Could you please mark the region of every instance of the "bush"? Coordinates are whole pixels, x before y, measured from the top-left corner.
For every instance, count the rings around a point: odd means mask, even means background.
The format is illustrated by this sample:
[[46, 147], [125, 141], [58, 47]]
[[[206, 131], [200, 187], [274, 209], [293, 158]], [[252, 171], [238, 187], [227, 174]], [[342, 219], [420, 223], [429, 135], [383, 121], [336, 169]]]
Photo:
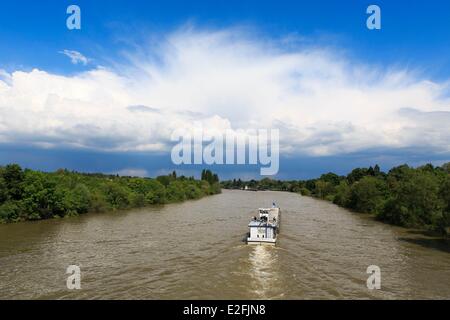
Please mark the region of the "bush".
[[68, 193], [72, 196], [70, 197], [71, 203], [71, 209], [79, 213], [86, 213], [88, 212], [90, 207], [91, 207], [91, 195], [89, 190], [86, 185], [79, 183], [81, 184], [77, 184], [73, 191], [73, 193]]
[[178, 181], [173, 181], [168, 185], [167, 189], [168, 201], [171, 202], [177, 202], [181, 201], [186, 200], [186, 197], [182, 183]]
[[14, 222], [19, 220], [19, 208], [17, 204], [13, 202], [6, 202], [1, 205], [0, 206], [0, 221], [5, 222]]
[[214, 183], [210, 186], [210, 190], [212, 190], [208, 193], [210, 194], [217, 194], [221, 193], [221, 188], [220, 183], [216, 182]]
[[146, 199], [144, 195], [140, 193], [133, 193], [131, 196], [131, 205], [133, 208], [137, 208], [144, 207], [146, 203]]
[[151, 180], [149, 183], [149, 191], [147, 192], [145, 196], [146, 202], [148, 204], [163, 204], [167, 202], [166, 193], [166, 189], [163, 184], [156, 180]]
[[303, 186], [300, 190], [300, 194], [303, 196], [310, 196], [311, 194], [310, 190], [304, 187]]
[[192, 184], [186, 184], [184, 188], [184, 192], [188, 200], [189, 199], [196, 199], [200, 198], [204, 194], [201, 189], [197, 186]]
[[104, 212], [110, 209], [111, 207], [108, 203], [104, 194], [98, 191], [96, 191], [90, 194], [90, 206], [89, 211], [94, 212]]
[[105, 197], [106, 199], [113, 209], [123, 209], [127, 208], [130, 204], [130, 200], [131, 192], [125, 187], [115, 183], [110, 182], [105, 185], [104, 188]]

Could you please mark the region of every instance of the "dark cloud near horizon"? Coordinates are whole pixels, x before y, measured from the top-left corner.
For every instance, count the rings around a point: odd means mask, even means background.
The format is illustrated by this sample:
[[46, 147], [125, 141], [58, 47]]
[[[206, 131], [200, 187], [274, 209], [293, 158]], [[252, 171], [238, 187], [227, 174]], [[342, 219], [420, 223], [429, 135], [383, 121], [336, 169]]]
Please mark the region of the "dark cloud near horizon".
[[[54, 171], [61, 168], [83, 172], [117, 173], [138, 171], [139, 170], [147, 172], [149, 176], [154, 177], [175, 170], [181, 174], [199, 177], [202, 168], [208, 168], [218, 173], [222, 180], [235, 178], [250, 179], [259, 179], [264, 177], [259, 175], [260, 165], [215, 165], [211, 166], [193, 165], [185, 165], [177, 166], [171, 163], [170, 154], [162, 154], [139, 152], [103, 152], [75, 149], [45, 149], [32, 146], [20, 146], [9, 144], [1, 144], [0, 149], [0, 165], [11, 163], [19, 163], [22, 167], [45, 171]], [[322, 173], [333, 172], [342, 175], [346, 174], [356, 167], [366, 167], [379, 164], [384, 172], [395, 166], [406, 163], [412, 166], [417, 166], [429, 163], [437, 165], [450, 161], [450, 153], [438, 155], [430, 153], [427, 149], [404, 148], [406, 149], [374, 149], [352, 154], [337, 156], [310, 157], [306, 156], [280, 157], [280, 169], [278, 174], [275, 178], [284, 180], [293, 179], [305, 179], [319, 177]]]

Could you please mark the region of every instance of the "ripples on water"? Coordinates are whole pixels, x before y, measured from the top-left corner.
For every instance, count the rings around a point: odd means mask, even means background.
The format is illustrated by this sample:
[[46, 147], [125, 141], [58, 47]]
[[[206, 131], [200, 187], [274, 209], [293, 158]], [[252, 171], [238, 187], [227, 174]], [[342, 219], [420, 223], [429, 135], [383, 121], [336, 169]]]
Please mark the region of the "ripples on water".
[[[288, 193], [268, 192], [224, 191], [223, 194], [185, 203], [125, 212], [87, 215], [75, 218], [24, 223], [0, 226], [0, 298], [90, 299], [94, 298], [111, 299], [336, 299], [450, 298], [450, 256], [448, 246], [406, 230], [379, 223], [364, 215], [351, 213], [326, 202]], [[278, 246], [248, 246], [242, 242], [247, 230], [247, 223], [258, 207], [270, 205], [274, 200], [282, 207], [283, 223]], [[78, 291], [67, 291], [65, 270], [69, 264], [80, 265], [82, 272], [82, 289]], [[369, 291], [366, 286], [366, 267], [372, 264], [380, 266], [382, 274], [382, 290]]]

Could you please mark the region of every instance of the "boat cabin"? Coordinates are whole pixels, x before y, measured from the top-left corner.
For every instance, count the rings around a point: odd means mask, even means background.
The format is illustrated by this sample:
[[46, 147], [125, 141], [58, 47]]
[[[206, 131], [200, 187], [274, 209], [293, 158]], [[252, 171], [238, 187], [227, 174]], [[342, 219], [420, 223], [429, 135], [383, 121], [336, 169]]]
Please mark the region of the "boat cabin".
[[271, 208], [261, 208], [258, 210], [259, 216], [254, 218], [250, 222], [248, 226], [249, 230], [247, 241], [248, 244], [261, 244], [265, 243], [270, 244], [275, 244], [277, 239], [277, 235], [279, 231], [280, 223], [280, 209], [276, 207]]

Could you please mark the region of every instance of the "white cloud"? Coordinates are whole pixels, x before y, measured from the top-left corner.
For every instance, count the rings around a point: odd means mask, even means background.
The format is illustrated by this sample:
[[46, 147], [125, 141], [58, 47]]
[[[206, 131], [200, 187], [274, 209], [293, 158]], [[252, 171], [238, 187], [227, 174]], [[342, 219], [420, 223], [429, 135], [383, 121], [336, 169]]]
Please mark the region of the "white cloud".
[[0, 141], [121, 151], [167, 151], [170, 147], [169, 138], [174, 129], [200, 124], [212, 130], [259, 128], [280, 128], [282, 153], [287, 154], [330, 155], [355, 152], [371, 148], [427, 148], [437, 152], [450, 152], [450, 128], [440, 115], [447, 118], [450, 111], [449, 82], [432, 82], [407, 69], [375, 68], [368, 64], [356, 63], [337, 52], [323, 48], [300, 47], [283, 50], [283, 41], [258, 40], [238, 29], [217, 31], [203, 31], [184, 29], [170, 34], [158, 44], [140, 48], [141, 55], [135, 52], [128, 53], [128, 63], [112, 68], [99, 68], [72, 76], [62, 76], [35, 69], [29, 72], [15, 71], [0, 78]]
[[74, 50], [69, 50], [65, 49], [65, 50], [58, 52], [65, 55], [70, 58], [72, 64], [76, 64], [80, 63], [84, 65], [87, 65], [89, 61], [89, 59], [79, 52]]
[[117, 174], [120, 176], [141, 177], [148, 177], [149, 175], [148, 171], [144, 169], [129, 168], [125, 168], [117, 172], [113, 172], [113, 174]]

